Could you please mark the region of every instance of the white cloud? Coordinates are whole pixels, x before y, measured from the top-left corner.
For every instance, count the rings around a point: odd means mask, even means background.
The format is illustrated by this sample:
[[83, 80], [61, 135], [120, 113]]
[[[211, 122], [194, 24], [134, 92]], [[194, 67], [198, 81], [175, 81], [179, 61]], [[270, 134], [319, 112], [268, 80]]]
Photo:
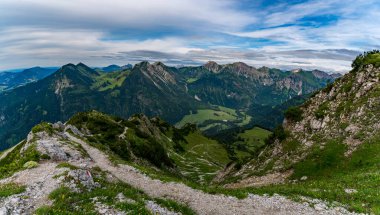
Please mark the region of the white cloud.
[[[380, 5], [376, 4], [374, 0], [341, 1], [333, 0], [323, 1], [319, 0], [298, 4], [290, 7], [280, 12], [264, 15], [265, 24], [269, 26], [275, 25], [280, 27], [273, 27], [247, 32], [235, 32], [230, 34], [238, 36], [259, 39], [272, 39], [277, 44], [264, 46], [262, 49], [267, 51], [282, 50], [313, 49], [313, 50], [334, 49], [350, 49], [363, 51], [379, 47], [380, 41], [380, 30], [378, 22], [380, 19]], [[332, 14], [337, 16], [337, 20], [333, 22], [321, 26], [305, 25], [298, 20], [306, 16], [321, 15]]]
[[[115, 63], [121, 64], [132, 63], [143, 60], [162, 61], [173, 64], [198, 64], [211, 60], [226, 63], [237, 61], [244, 61], [252, 65], [278, 67], [288, 69], [301, 67], [311, 69], [319, 69], [337, 71], [348, 71], [352, 60], [359, 51], [380, 48], [380, 29], [377, 22], [380, 18], [380, 5], [376, 4], [378, 0], [311, 0], [303, 3], [292, 5], [285, 3], [261, 10], [255, 8], [249, 13], [237, 7], [238, 0], [141, 0], [137, 1], [127, 0], [0, 0], [0, 70], [14, 68], [37, 66], [59, 66], [70, 62], [75, 63], [81, 61], [90, 65], [99, 66]], [[328, 25], [316, 26], [305, 25], [301, 20], [308, 16], [328, 15], [333, 14], [339, 18]], [[261, 38], [268, 42], [260, 43]], [[232, 36], [225, 37], [226, 32]]]
[[251, 15], [233, 9], [234, 0], [163, 0], [159, 1], [153, 0], [141, 0], [137, 1], [127, 0], [115, 0], [109, 1], [87, 0], [0, 0], [0, 19], [5, 19], [16, 25], [39, 25], [54, 27], [103, 28], [108, 29], [131, 28], [144, 29], [148, 27], [153, 28], [160, 26], [175, 27], [181, 29], [196, 28], [196, 26], [207, 26], [218, 29], [238, 29], [252, 22], [256, 19]]
[[14, 68], [35, 65], [49, 66], [56, 65], [62, 65], [71, 62], [76, 62], [81, 61], [91, 64], [99, 64], [99, 58], [103, 61], [101, 64], [113, 62], [102, 59], [102, 56], [109, 56], [118, 55], [118, 53], [139, 50], [161, 51], [177, 53], [177, 54], [186, 53], [191, 50], [198, 50], [195, 48], [188, 48], [184, 40], [177, 38], [170, 38], [156, 39], [119, 41], [109, 40], [102, 40], [104, 33], [100, 32], [85, 30], [81, 31], [73, 30], [67, 30], [62, 31], [56, 30], [28, 28], [15, 28], [1, 31], [0, 32], [0, 60], [7, 63], [0, 65], [0, 69]]

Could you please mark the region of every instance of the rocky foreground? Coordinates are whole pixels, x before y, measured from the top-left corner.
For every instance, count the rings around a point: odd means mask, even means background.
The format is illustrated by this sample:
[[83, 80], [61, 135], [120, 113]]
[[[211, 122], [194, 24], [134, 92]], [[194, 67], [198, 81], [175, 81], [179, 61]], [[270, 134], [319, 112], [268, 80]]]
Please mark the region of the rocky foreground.
[[[94, 189], [103, 186], [94, 180], [96, 176], [95, 172], [102, 172], [109, 183], [120, 181], [140, 190], [150, 197], [168, 199], [185, 204], [198, 214], [352, 214], [341, 207], [329, 208], [324, 202], [317, 200], [308, 200], [302, 203], [293, 201], [279, 195], [267, 196], [250, 195], [244, 199], [239, 199], [230, 196], [209, 194], [189, 187], [181, 183], [165, 182], [153, 179], [131, 166], [123, 164], [115, 164], [111, 162], [107, 154], [90, 145], [81, 138], [83, 134], [71, 125], [65, 125], [58, 123], [53, 125], [55, 131], [50, 133], [46, 131], [31, 132], [19, 153], [23, 153], [30, 147], [35, 147], [38, 152], [48, 159], [43, 160], [33, 167], [22, 170], [7, 178], [0, 180], [0, 184], [14, 183], [27, 186], [24, 192], [0, 199], [0, 215], [11, 214], [33, 214], [35, 210], [43, 206], [56, 204], [47, 197], [54, 191], [63, 186], [75, 192]], [[131, 214], [135, 211], [120, 210], [111, 205], [103, 204], [101, 195], [92, 198], [93, 208], [97, 214]], [[153, 214], [180, 214], [179, 212], [173, 211], [158, 204], [153, 200], [145, 200], [145, 208]], [[116, 196], [118, 204], [137, 204], [134, 200], [125, 197], [122, 192]], [[3, 154], [1, 159], [7, 156]]]

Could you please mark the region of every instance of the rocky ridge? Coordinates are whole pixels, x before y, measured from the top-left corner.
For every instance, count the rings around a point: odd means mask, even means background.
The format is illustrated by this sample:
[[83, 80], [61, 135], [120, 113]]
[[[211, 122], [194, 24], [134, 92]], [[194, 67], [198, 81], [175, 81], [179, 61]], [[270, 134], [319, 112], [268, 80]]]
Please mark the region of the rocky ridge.
[[275, 183], [286, 183], [293, 174], [293, 167], [302, 161], [312, 153], [323, 151], [325, 147], [329, 147], [335, 145], [344, 149], [344, 157], [340, 159], [349, 159], [351, 155], [364, 143], [370, 141], [380, 133], [380, 113], [379, 109], [380, 105], [380, 68], [371, 64], [367, 64], [355, 69], [318, 92], [302, 105], [294, 109], [284, 121], [282, 126], [278, 132], [280, 136], [276, 136], [271, 145], [267, 145], [256, 158], [250, 161], [238, 170], [230, 167], [229, 172], [224, 172], [224, 179], [231, 177], [240, 178], [239, 182], [227, 185], [227, 187], [241, 187], [265, 185]]
[[[80, 137], [85, 135], [73, 126], [58, 123], [51, 126], [53, 130], [45, 125], [44, 129], [32, 131], [20, 151], [21, 154], [30, 147], [34, 147], [43, 157], [36, 168], [22, 170], [10, 177], [0, 180], [0, 184], [5, 184], [11, 182], [26, 186], [26, 190], [19, 194], [0, 199], [0, 214], [33, 214], [36, 209], [42, 206], [46, 207], [56, 204], [48, 199], [48, 194], [61, 187], [66, 187], [73, 192], [87, 192], [106, 185], [96, 182], [101, 177], [105, 177], [108, 183], [115, 183], [115, 180], [123, 182], [143, 191], [149, 196], [155, 198], [167, 198], [187, 205], [198, 214], [251, 214], [255, 213], [266, 214], [350, 214], [343, 207], [329, 208], [320, 201], [317, 207], [310, 203], [297, 203], [280, 196], [273, 197], [252, 195], [245, 199], [239, 199], [229, 196], [208, 194], [177, 182], [163, 182], [156, 179], [152, 179], [135, 168], [124, 164], [115, 165], [109, 160], [108, 155], [98, 149], [91, 146]], [[126, 214], [112, 205], [105, 205], [101, 196], [91, 199], [98, 214]], [[160, 205], [151, 200], [146, 200], [146, 209], [156, 214], [178, 214], [173, 211]], [[116, 202], [134, 205], [134, 200], [128, 199], [121, 193], [114, 197]]]

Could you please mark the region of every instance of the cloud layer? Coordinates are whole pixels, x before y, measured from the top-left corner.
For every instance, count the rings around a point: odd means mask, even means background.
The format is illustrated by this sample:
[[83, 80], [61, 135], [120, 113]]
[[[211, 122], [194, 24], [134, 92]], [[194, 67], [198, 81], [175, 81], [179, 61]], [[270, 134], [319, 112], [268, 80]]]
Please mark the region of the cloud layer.
[[75, 63], [80, 61], [96, 67], [114, 63], [122, 64], [135, 63], [142, 60], [161, 61], [174, 65], [181, 64], [199, 64], [212, 60], [222, 63], [242, 61], [255, 66], [267, 66], [287, 69], [298, 68], [319, 69], [343, 72], [348, 71], [352, 60], [359, 52], [380, 47], [380, 28], [376, 20], [380, 20], [380, 5], [374, 0], [349, 0], [345, 1], [331, 0], [320, 0], [298, 1], [293, 5], [281, 0], [274, 1], [218, 0], [141, 0], [137, 1], [121, 0], [98, 1], [94, 0], [1, 0], [0, 5], [0, 70], [37, 66], [56, 66], [71, 62]]

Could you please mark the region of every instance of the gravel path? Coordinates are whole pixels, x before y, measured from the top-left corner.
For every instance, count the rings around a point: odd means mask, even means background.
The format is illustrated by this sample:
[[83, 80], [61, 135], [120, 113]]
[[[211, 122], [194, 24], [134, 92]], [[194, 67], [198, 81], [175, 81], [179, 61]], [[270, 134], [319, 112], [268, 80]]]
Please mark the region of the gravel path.
[[47, 205], [51, 203], [47, 198], [50, 193], [54, 190], [59, 187], [59, 181], [53, 178], [54, 176], [63, 172], [63, 169], [56, 169], [56, 163], [41, 163], [37, 168], [29, 169], [21, 171], [6, 179], [0, 180], [0, 184], [14, 183], [26, 186], [26, 191], [22, 193], [15, 195], [10, 196], [6, 198], [0, 199], [0, 215], [25, 214], [33, 214], [34, 210], [44, 205]]
[[158, 197], [170, 199], [187, 204], [190, 207], [198, 214], [217, 215], [226, 214], [224, 215], [267, 214], [269, 215], [278, 214], [351, 214], [342, 208], [335, 208], [329, 209], [325, 207], [319, 207], [313, 208], [308, 205], [292, 201], [281, 196], [268, 197], [255, 195], [251, 195], [247, 198], [243, 199], [221, 195], [212, 195], [189, 187], [183, 184], [171, 182], [166, 183], [159, 180], [152, 179], [141, 173], [133, 167], [126, 165], [121, 165], [115, 166], [111, 163], [106, 155], [102, 152], [68, 133], [66, 133], [70, 140], [80, 144], [86, 150], [97, 166], [104, 170], [109, 172], [120, 180], [131, 185], [136, 188], [142, 190], [151, 197]]

